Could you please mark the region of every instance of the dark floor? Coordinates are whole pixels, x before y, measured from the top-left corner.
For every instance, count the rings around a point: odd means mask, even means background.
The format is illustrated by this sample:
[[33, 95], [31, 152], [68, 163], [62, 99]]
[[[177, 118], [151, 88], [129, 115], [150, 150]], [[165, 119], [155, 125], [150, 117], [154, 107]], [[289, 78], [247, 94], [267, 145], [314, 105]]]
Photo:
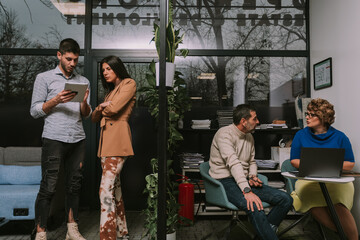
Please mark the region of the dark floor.
[[[211, 240], [216, 238], [212, 237], [208, 237], [209, 233], [220, 229], [228, 223], [232, 216], [200, 216], [195, 219], [194, 225], [189, 227], [181, 227], [177, 232], [177, 240], [196, 240], [207, 239]], [[11, 240], [30, 239], [29, 235], [33, 226], [33, 221], [14, 221], [8, 223], [0, 228], [0, 240]], [[95, 239], [99, 239], [99, 211], [81, 211], [79, 227], [80, 231], [86, 239], [90, 240]], [[289, 240], [306, 240], [311, 239], [316, 240], [321, 239], [319, 230], [313, 220], [310, 219], [305, 226], [301, 223], [297, 226], [282, 236], [280, 239]], [[129, 231], [131, 240], [147, 239], [146, 237], [141, 238], [144, 231], [143, 226], [144, 216], [139, 212], [131, 211], [126, 213]], [[48, 239], [50, 240], [65, 239], [66, 229], [66, 225], [64, 224], [54, 230], [48, 232]], [[241, 236], [241, 228], [237, 227], [230, 234], [229, 240], [239, 239], [243, 240], [247, 239]], [[295, 216], [289, 216], [289, 219], [284, 220], [280, 227], [280, 231], [297, 219]], [[336, 234], [326, 229], [326, 236], [328, 240], [339, 239]], [[241, 220], [246, 217], [240, 216]]]

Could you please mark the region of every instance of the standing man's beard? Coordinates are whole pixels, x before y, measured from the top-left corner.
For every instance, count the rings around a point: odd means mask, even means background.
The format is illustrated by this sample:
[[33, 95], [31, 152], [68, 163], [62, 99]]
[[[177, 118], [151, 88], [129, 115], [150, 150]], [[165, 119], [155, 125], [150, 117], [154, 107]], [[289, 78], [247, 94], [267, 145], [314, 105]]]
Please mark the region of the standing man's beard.
[[61, 64], [62, 68], [64, 71], [70, 75], [73, 73], [74, 69], [74, 67], [68, 67], [62, 63]]

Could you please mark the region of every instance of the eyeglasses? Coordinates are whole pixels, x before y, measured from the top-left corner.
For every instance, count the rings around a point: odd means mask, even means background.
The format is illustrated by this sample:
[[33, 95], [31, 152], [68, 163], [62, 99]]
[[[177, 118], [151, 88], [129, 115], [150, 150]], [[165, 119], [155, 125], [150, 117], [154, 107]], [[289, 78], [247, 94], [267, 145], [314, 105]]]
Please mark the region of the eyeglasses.
[[305, 112], [305, 116], [310, 118], [317, 117], [318, 117], [316, 114], [308, 112]]

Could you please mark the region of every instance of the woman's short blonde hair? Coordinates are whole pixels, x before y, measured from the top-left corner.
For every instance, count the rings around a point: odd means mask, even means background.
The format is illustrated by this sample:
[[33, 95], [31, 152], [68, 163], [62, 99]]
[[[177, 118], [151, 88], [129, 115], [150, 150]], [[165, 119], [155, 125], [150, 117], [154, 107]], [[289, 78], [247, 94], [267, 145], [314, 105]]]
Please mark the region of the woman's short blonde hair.
[[325, 126], [328, 128], [332, 124], [333, 124], [335, 119], [335, 115], [334, 106], [326, 100], [325, 99], [317, 98], [318, 99], [314, 99], [308, 104], [307, 109], [309, 111], [314, 112], [321, 122]]

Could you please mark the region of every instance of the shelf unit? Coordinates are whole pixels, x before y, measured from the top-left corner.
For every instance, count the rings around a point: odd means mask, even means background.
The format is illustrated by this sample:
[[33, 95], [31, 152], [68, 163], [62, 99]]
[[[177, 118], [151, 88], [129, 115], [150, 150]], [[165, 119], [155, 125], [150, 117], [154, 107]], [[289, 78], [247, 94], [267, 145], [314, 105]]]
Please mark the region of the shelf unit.
[[[180, 132], [183, 134], [184, 140], [180, 148], [180, 152], [195, 152], [202, 153], [205, 157], [205, 161], [208, 161], [210, 152], [211, 143], [214, 135], [218, 129], [180, 129]], [[255, 153], [259, 149], [259, 145], [269, 148], [265, 151], [262, 151], [260, 157], [255, 156], [256, 159], [270, 159], [271, 146], [276, 146], [281, 138], [285, 136], [292, 138], [299, 129], [282, 129], [257, 129], [253, 134], [255, 141]], [[200, 209], [197, 215], [231, 215], [231, 212], [214, 206], [207, 206], [205, 203], [205, 190], [198, 191], [197, 186], [194, 186], [195, 201], [201, 201]], [[269, 181], [283, 181], [283, 177], [281, 175], [281, 171], [278, 167], [277, 169], [271, 169], [267, 170], [263, 169], [259, 169], [258, 172], [268, 177]], [[187, 176], [196, 176], [197, 179], [201, 179], [199, 169], [193, 168], [181, 168], [182, 175]], [[194, 214], [196, 214], [198, 203], [194, 203]], [[267, 147], [262, 140], [268, 141]], [[266, 138], [270, 135], [273, 135], [272, 138]], [[289, 216], [295, 213], [289, 212]]]
[[268, 170], [261, 169], [256, 172], [264, 174], [267, 173], [281, 173], [281, 170], [280, 169]]

